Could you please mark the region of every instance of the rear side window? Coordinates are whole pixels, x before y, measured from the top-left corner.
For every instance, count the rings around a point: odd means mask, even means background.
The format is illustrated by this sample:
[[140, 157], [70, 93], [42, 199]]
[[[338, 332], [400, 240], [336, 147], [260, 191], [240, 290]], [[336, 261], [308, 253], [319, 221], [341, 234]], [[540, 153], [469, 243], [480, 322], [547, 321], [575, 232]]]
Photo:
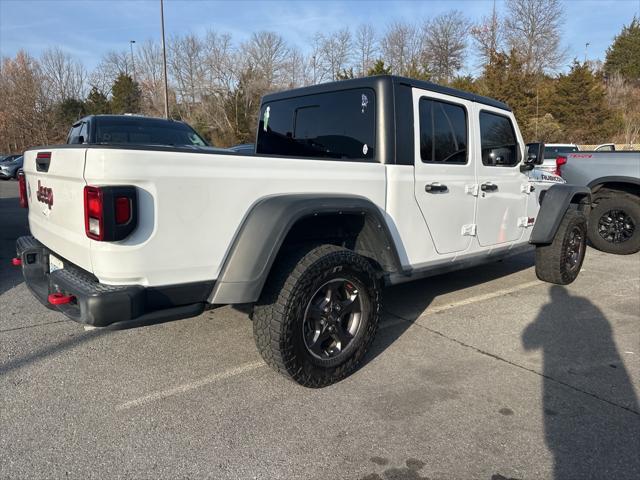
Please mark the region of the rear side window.
[[96, 143], [113, 144], [130, 144], [176, 146], [206, 146], [207, 144], [195, 131], [183, 123], [170, 121], [158, 121], [151, 119], [142, 119], [122, 117], [123, 118], [112, 117], [110, 118], [100, 118], [96, 120]]
[[256, 153], [298, 157], [333, 159], [349, 161], [375, 161], [375, 95], [373, 89], [354, 89], [319, 94], [275, 101], [264, 104], [261, 108]]
[[467, 115], [463, 106], [422, 98], [419, 105], [420, 125], [420, 150], [421, 160], [426, 163], [467, 164]]
[[510, 119], [504, 116], [484, 111], [480, 112], [480, 128], [481, 138], [482, 160], [483, 164], [487, 166], [514, 166], [519, 162], [518, 147], [515, 131]]
[[579, 151], [577, 147], [569, 146], [546, 146], [544, 152], [544, 159], [555, 159], [559, 154], [566, 153], [574, 153]]

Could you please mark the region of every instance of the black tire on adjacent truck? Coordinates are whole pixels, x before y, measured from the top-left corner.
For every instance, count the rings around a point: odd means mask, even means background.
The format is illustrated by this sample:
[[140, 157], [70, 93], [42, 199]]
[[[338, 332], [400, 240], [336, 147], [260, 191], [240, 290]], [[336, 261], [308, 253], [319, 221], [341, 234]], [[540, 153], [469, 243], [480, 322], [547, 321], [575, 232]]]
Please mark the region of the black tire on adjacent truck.
[[548, 245], [537, 245], [536, 250], [536, 274], [539, 279], [548, 282], [561, 285], [571, 284], [578, 276], [585, 256], [587, 231], [587, 219], [585, 213], [571, 206], [566, 212], [557, 231], [552, 243]]
[[640, 198], [628, 193], [610, 190], [600, 191], [595, 200], [596, 206], [592, 209], [589, 219], [588, 238], [592, 245], [599, 250], [609, 253], [625, 255], [640, 252]]
[[254, 338], [258, 349], [266, 363], [285, 376], [306, 387], [323, 387], [339, 381], [353, 372], [361, 362], [376, 333], [380, 312], [381, 287], [374, 269], [367, 259], [347, 249], [331, 245], [322, 245], [284, 254], [275, 264], [253, 313]]

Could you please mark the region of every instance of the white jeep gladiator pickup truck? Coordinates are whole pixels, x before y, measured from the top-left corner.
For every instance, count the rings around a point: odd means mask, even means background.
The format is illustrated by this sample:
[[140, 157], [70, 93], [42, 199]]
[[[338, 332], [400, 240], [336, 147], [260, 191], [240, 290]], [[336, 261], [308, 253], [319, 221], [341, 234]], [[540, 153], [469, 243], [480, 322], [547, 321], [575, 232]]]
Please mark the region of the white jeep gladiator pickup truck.
[[21, 201], [27, 208], [32, 236], [18, 238], [15, 265], [21, 265], [27, 285], [41, 302], [77, 321], [96, 326], [131, 326], [197, 315], [210, 304], [232, 304], [251, 311], [257, 347], [267, 363], [303, 386], [322, 387], [344, 378], [358, 367], [373, 339], [379, 321], [381, 287], [485, 263], [536, 247], [536, 272], [540, 279], [560, 284], [570, 283], [577, 277], [585, 254], [586, 218], [590, 203], [589, 189], [540, 180], [531, 169], [543, 159], [544, 144], [525, 145], [510, 108], [501, 102], [426, 82], [391, 76], [379, 76], [308, 87], [264, 96], [261, 107], [254, 155], [167, 146], [79, 144], [33, 148], [25, 153], [24, 174], [20, 183]]

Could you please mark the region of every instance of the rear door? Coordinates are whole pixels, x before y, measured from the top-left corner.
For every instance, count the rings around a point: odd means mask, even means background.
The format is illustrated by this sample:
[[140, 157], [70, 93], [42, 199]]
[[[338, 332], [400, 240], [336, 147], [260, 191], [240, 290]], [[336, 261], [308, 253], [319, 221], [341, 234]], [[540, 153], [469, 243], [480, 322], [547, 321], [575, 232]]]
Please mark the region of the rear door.
[[474, 158], [475, 152], [469, 150], [473, 127], [472, 116], [473, 106], [471, 102], [415, 88], [413, 94], [415, 126], [415, 171], [414, 194], [434, 243], [436, 251], [442, 255], [467, 250], [472, 239], [476, 198], [473, 194], [475, 175]]
[[522, 153], [522, 141], [518, 137], [516, 127], [509, 112], [483, 105], [476, 104], [478, 111], [480, 141], [477, 147], [480, 160], [477, 164], [477, 180], [480, 187], [477, 210], [477, 234], [480, 246], [491, 246], [516, 241], [521, 237], [523, 230], [518, 224], [519, 218], [524, 217], [526, 213], [526, 194], [522, 191], [527, 178], [519, 169]]
[[56, 148], [43, 150], [33, 150], [25, 152], [24, 169], [26, 179], [29, 210], [28, 216], [30, 229], [34, 237], [59, 256], [87, 270], [91, 271], [90, 254], [90, 239], [85, 235], [84, 216], [84, 180], [85, 148]]

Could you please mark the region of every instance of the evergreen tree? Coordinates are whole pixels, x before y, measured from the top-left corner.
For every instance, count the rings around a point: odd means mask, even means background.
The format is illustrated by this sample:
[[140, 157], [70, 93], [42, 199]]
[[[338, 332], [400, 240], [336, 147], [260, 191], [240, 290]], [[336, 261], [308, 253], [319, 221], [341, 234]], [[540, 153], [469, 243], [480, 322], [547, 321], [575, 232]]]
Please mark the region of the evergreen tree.
[[387, 75], [391, 74], [391, 67], [386, 67], [382, 59], [377, 59], [373, 67], [368, 70], [367, 76], [382, 75]]
[[354, 79], [355, 77], [354, 71], [352, 66], [351, 68], [347, 69], [346, 68], [339, 72], [338, 73], [336, 77], [336, 80], [343, 80]]
[[96, 115], [101, 114], [107, 114], [111, 112], [109, 102], [106, 96], [99, 90], [94, 86], [91, 90], [85, 102], [86, 110], [88, 114]]
[[477, 84], [474, 78], [470, 75], [465, 75], [463, 76], [458, 76], [453, 79], [450, 84], [451, 87], [468, 92], [475, 93], [479, 93]]
[[635, 16], [629, 26], [624, 26], [620, 34], [616, 36], [612, 45], [606, 51], [605, 70], [609, 76], [618, 72], [627, 80], [636, 82], [640, 82], [640, 22]]
[[603, 143], [608, 140], [620, 126], [620, 120], [608, 106], [606, 101], [604, 88], [601, 79], [595, 75], [587, 64], [574, 61], [569, 73], [560, 75], [556, 82], [549, 108], [554, 118], [561, 122], [567, 135], [566, 141], [591, 144]]
[[131, 77], [124, 74], [120, 74], [115, 81], [112, 88], [111, 108], [113, 113], [119, 114], [128, 113], [137, 113], [140, 111], [141, 97], [141, 92], [137, 83], [133, 81]]
[[86, 113], [85, 105], [81, 100], [69, 98], [56, 105], [55, 110], [55, 115], [57, 123], [65, 130], [68, 130], [72, 124], [85, 115]]
[[523, 128], [523, 137], [532, 139], [532, 133], [527, 131], [526, 126], [529, 118], [535, 115], [537, 79], [534, 75], [525, 71], [523, 62], [513, 49], [510, 54], [500, 53], [493, 54], [490, 62], [485, 65], [483, 75], [477, 82], [476, 91], [481, 94], [504, 102], [511, 107], [521, 128]]

